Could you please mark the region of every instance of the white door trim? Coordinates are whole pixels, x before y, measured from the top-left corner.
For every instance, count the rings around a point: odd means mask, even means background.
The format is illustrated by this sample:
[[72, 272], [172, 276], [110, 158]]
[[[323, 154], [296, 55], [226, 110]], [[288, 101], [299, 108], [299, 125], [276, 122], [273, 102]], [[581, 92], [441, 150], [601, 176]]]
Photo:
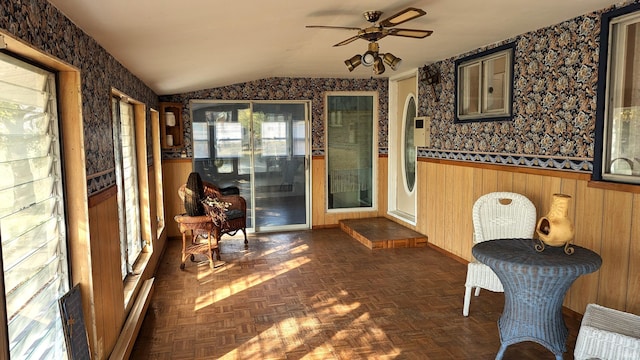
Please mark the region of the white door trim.
[[[389, 78], [389, 96], [388, 119], [388, 171], [388, 187], [387, 192], [388, 196], [387, 207], [387, 214], [393, 217], [412, 225], [416, 225], [416, 215], [409, 215], [404, 212], [398, 211], [396, 204], [397, 172], [402, 170], [402, 164], [398, 163], [396, 154], [401, 150], [400, 145], [397, 141], [399, 138], [397, 122], [400, 121], [404, 122], [404, 119], [397, 119], [396, 117], [399, 107], [404, 107], [406, 99], [399, 103], [398, 98], [398, 82], [407, 78], [416, 77], [416, 88], [414, 92], [416, 104], [418, 103], [418, 78], [419, 72], [417, 68]], [[416, 186], [419, 183], [416, 177]], [[417, 206], [417, 197], [415, 206]]]

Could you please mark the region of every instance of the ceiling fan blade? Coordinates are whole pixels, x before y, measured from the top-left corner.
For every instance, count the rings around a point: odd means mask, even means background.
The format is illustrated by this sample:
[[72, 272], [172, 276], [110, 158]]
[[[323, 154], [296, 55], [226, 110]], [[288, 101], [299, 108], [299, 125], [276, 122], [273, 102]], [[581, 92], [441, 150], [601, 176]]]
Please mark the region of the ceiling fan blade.
[[332, 26], [314, 25], [307, 25], [306, 28], [314, 28], [333, 29], [354, 30], [361, 30], [360, 28], [356, 27], [350, 27], [336, 26]]
[[348, 44], [360, 38], [361, 37], [357, 35], [342, 41], [332, 46], [335, 46], [333, 47], [342, 46]]
[[418, 17], [425, 15], [426, 13], [425, 11], [414, 7], [409, 7], [381, 21], [379, 24], [384, 27], [390, 27], [395, 26]]
[[395, 28], [393, 29], [389, 29], [388, 31], [388, 35], [415, 38], [424, 38], [431, 35], [434, 32], [430, 30], [407, 29], [401, 29]]

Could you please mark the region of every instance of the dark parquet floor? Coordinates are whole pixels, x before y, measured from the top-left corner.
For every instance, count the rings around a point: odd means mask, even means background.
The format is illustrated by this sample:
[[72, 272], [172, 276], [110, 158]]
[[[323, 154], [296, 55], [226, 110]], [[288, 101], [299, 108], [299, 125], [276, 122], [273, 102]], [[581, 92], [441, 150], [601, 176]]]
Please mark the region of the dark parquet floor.
[[[196, 263], [188, 262], [184, 271], [180, 271], [180, 241], [171, 240], [157, 271], [153, 297], [130, 359], [494, 359], [500, 344], [497, 322], [503, 308], [504, 294], [485, 291], [472, 299], [469, 318], [461, 316], [466, 266], [428, 247], [370, 250], [338, 229], [304, 231], [250, 235], [248, 251], [240, 238], [222, 238], [221, 255], [226, 264], [211, 271], [206, 261]], [[554, 359], [553, 355], [542, 346], [531, 341], [509, 346], [503, 359]], [[564, 317], [570, 332], [564, 359], [571, 359], [579, 324], [576, 318]]]

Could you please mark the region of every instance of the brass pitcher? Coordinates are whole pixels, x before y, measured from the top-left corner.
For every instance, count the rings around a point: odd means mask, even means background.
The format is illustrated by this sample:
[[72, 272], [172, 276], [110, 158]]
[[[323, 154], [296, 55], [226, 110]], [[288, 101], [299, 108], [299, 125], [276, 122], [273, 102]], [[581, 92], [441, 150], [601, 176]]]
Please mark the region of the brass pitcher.
[[575, 234], [573, 225], [571, 221], [568, 217], [568, 209], [571, 198], [569, 195], [557, 193], [553, 195], [551, 207], [547, 215], [539, 219], [536, 228], [536, 232], [542, 243], [536, 245], [536, 250], [540, 252], [544, 250], [545, 244], [553, 247], [565, 246], [564, 250], [566, 254], [572, 254], [575, 250], [569, 245]]

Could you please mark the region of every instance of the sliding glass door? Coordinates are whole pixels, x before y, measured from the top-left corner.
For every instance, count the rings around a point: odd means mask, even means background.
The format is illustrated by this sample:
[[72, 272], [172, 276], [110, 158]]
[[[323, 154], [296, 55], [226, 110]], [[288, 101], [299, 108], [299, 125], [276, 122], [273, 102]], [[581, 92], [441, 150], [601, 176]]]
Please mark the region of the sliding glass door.
[[247, 201], [248, 211], [248, 226], [256, 231], [265, 231], [309, 227], [309, 170], [308, 163], [309, 147], [307, 139], [309, 106], [308, 102], [241, 102], [197, 101], [193, 100], [191, 105], [194, 157], [193, 168], [200, 173], [203, 180], [214, 183], [221, 187], [236, 186], [240, 188], [241, 194]]

